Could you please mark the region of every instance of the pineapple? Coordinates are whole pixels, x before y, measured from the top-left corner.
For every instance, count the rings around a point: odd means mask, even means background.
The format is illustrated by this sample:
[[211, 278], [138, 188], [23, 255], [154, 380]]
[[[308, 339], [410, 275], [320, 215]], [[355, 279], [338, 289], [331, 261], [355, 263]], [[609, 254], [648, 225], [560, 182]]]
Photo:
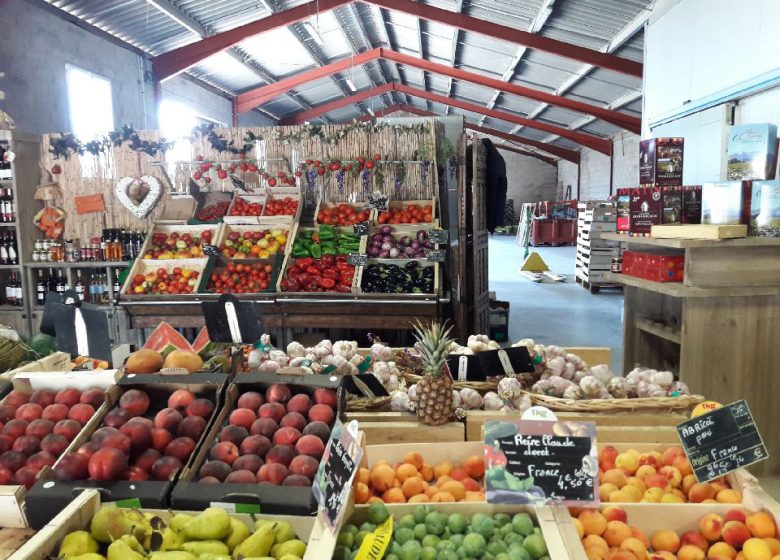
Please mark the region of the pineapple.
[[416, 346], [424, 365], [423, 377], [417, 384], [417, 417], [424, 424], [434, 426], [443, 424], [449, 421], [452, 408], [452, 381], [449, 375], [444, 371], [444, 367], [448, 353], [448, 348], [452, 340], [449, 336], [452, 328], [435, 322], [425, 327], [418, 321], [413, 325], [414, 335], [417, 340]]

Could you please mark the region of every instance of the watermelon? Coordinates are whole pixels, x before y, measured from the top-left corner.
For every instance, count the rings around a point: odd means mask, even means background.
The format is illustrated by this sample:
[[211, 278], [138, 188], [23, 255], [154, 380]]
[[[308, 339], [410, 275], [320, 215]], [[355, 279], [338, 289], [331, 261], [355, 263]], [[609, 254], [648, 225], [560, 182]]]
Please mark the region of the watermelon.
[[202, 356], [209, 352], [211, 344], [207, 328], [204, 326], [200, 331], [192, 344], [192, 350]]
[[175, 349], [192, 351], [192, 348], [188, 341], [175, 329], [165, 322], [161, 322], [147, 339], [144, 348], [158, 352], [164, 357]]
[[33, 351], [37, 353], [41, 357], [47, 356], [57, 351], [56, 338], [43, 333], [37, 333], [31, 340], [29, 344]]

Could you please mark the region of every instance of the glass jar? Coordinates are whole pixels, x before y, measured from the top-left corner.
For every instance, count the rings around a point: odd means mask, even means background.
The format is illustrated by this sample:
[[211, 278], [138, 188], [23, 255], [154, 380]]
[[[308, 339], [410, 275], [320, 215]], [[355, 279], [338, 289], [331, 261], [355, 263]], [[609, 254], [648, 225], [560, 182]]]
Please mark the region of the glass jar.
[[36, 239], [34, 245], [34, 250], [37, 251], [42, 251], [44, 248], [44, 240], [40, 239]]
[[49, 248], [49, 257], [51, 261], [58, 262], [62, 262], [64, 259], [64, 249], [62, 243], [56, 242], [51, 244]]
[[80, 250], [77, 243], [72, 240], [66, 240], [65, 245], [65, 260], [70, 263], [78, 262], [80, 259]]

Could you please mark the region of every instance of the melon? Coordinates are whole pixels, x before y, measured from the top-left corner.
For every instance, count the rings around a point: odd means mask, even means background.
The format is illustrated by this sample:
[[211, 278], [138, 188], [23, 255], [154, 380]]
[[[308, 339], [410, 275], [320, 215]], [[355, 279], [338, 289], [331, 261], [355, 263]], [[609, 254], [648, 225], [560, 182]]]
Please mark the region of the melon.
[[170, 352], [165, 359], [164, 364], [164, 368], [182, 368], [187, 370], [191, 373], [199, 371], [203, 365], [203, 361], [198, 354], [190, 350], [183, 350], [177, 349]]
[[192, 351], [192, 348], [188, 341], [175, 329], [165, 322], [161, 322], [147, 339], [144, 348], [160, 353], [164, 357], [174, 350], [183, 350]]
[[147, 374], [159, 372], [163, 365], [163, 357], [156, 351], [144, 348], [130, 354], [126, 362], [125, 367], [128, 374]]

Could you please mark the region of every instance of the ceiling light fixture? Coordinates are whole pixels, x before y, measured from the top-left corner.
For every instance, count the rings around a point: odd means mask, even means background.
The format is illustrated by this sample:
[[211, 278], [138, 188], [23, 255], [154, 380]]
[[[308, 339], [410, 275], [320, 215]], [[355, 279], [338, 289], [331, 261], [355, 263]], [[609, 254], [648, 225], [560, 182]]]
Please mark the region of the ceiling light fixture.
[[367, 111], [373, 118], [375, 115], [375, 114], [372, 108], [368, 106]]
[[312, 38], [318, 45], [323, 46], [324, 41], [317, 28], [310, 22], [306, 20], [303, 25]]
[[350, 77], [345, 78], [345, 82], [347, 86], [350, 90], [351, 92], [355, 92], [356, 91], [356, 87], [353, 81]]

